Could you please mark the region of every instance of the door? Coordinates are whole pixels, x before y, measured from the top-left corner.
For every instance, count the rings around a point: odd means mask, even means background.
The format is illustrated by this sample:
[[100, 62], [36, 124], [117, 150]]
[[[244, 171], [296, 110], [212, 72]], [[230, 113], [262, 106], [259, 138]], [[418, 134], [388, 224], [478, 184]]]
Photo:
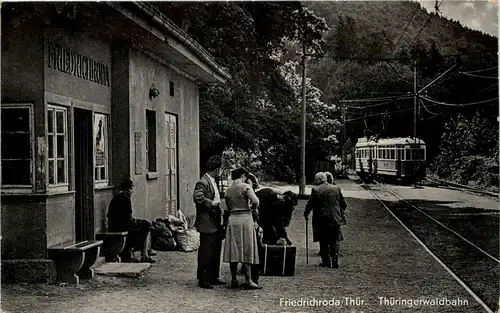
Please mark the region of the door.
[[178, 181], [177, 158], [177, 116], [169, 113], [165, 113], [165, 144], [166, 166], [166, 214], [173, 214], [177, 212], [178, 208]]
[[75, 155], [75, 220], [76, 240], [94, 240], [94, 191], [93, 168], [93, 150], [92, 111], [74, 108], [74, 133]]

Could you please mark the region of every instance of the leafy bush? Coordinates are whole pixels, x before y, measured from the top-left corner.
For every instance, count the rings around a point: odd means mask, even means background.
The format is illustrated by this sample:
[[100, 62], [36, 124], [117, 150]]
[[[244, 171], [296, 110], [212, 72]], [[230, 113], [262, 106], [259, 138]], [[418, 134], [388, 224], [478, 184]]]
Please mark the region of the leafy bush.
[[444, 131], [441, 139], [440, 154], [435, 158], [432, 168], [437, 175], [442, 178], [466, 185], [473, 185], [478, 187], [487, 189], [492, 188], [498, 189], [499, 183], [499, 169], [498, 130], [493, 122], [478, 111], [472, 116], [459, 115], [451, 119], [445, 124]]

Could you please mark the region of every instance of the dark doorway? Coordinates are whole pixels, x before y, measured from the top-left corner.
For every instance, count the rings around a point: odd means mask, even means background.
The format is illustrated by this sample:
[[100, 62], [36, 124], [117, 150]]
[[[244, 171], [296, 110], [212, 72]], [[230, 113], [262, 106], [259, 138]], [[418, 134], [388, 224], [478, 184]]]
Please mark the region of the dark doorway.
[[80, 109], [74, 108], [74, 131], [75, 153], [75, 220], [76, 240], [90, 240], [94, 239], [94, 191], [93, 168], [93, 143], [92, 120], [92, 111]]

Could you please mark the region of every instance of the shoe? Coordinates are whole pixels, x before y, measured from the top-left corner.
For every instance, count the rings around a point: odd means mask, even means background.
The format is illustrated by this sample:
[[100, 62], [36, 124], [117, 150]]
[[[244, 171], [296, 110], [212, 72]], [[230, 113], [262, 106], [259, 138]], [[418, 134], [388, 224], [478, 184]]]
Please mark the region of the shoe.
[[220, 279], [216, 279], [218, 280], [212, 281], [209, 283], [212, 285], [225, 285], [226, 283], [226, 281]]
[[213, 289], [213, 287], [210, 283], [201, 281], [199, 281], [198, 284], [198, 286], [204, 289]]
[[244, 287], [245, 290], [258, 290], [262, 289], [262, 287], [257, 285], [245, 284]]
[[155, 256], [158, 254], [152, 250], [149, 250], [148, 254], [151, 256]]
[[235, 289], [239, 288], [239, 284], [238, 280], [232, 280], [231, 285], [231, 289]]
[[140, 261], [142, 263], [152, 263], [150, 264], [156, 263], [156, 261], [149, 257], [142, 257]]
[[322, 267], [330, 268], [331, 266], [331, 265], [323, 263], [320, 263], [319, 266]]
[[332, 268], [338, 269], [339, 268], [339, 264], [337, 263], [333, 263], [331, 267]]

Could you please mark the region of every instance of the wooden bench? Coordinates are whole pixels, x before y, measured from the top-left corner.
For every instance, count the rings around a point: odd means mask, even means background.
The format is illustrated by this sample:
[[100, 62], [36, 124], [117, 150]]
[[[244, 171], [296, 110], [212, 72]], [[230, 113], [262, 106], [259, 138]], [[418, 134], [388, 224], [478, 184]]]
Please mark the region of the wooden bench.
[[79, 284], [80, 277], [84, 279], [93, 278], [94, 276], [94, 272], [91, 268], [97, 260], [100, 250], [100, 246], [103, 244], [103, 240], [87, 240], [89, 241], [69, 242], [53, 246], [48, 248], [49, 257], [55, 261], [57, 274], [57, 281], [73, 284]]
[[129, 233], [125, 231], [126, 232], [102, 232], [96, 234], [96, 240], [103, 240], [103, 245], [101, 251], [101, 255], [105, 257], [105, 262], [121, 262], [120, 256], [119, 256], [122, 252], [125, 246], [126, 242], [126, 237]]

